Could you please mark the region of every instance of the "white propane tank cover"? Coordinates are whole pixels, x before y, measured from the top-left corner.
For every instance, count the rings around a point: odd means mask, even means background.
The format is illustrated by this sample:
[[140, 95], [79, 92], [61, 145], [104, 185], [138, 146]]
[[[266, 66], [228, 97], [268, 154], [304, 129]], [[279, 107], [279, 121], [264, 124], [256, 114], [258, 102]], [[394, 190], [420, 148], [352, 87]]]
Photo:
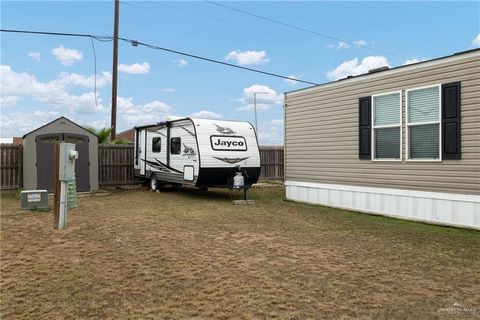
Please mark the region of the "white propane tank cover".
[[78, 151], [74, 150], [70, 150], [69, 153], [69, 158], [70, 160], [74, 160], [78, 159], [79, 154]]
[[244, 185], [244, 176], [243, 178], [242, 172], [236, 172], [236, 175], [234, 177], [234, 188], [242, 188]]

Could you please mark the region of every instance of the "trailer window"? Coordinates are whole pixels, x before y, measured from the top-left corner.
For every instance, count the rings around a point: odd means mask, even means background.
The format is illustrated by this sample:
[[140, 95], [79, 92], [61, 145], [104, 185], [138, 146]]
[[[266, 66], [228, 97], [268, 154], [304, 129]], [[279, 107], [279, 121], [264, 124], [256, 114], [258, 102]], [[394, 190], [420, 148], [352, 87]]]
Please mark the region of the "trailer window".
[[154, 137], [152, 140], [152, 152], [155, 153], [159, 153], [161, 150], [161, 138], [159, 137]]
[[401, 92], [394, 92], [385, 94], [377, 95], [372, 96], [372, 145], [373, 149], [372, 158], [374, 160], [390, 160], [401, 161]]
[[173, 138], [171, 138], [170, 151], [171, 154], [180, 154], [181, 152], [181, 138], [177, 137]]
[[407, 160], [440, 160], [440, 144], [441, 128], [440, 124], [441, 120], [440, 85], [430, 87], [407, 90], [406, 93], [407, 110], [406, 108], [407, 128]]

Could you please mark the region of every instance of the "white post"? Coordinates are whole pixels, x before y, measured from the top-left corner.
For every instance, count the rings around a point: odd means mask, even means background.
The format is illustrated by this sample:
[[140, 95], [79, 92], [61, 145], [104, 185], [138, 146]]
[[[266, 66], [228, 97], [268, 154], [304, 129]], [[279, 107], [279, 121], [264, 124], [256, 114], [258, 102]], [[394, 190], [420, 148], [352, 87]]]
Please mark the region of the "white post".
[[67, 212], [68, 208], [67, 203], [67, 181], [62, 180], [61, 182], [60, 193], [60, 197], [59, 218], [59, 222], [58, 229], [62, 230], [66, 229], [67, 225]]
[[266, 92], [254, 92], [254, 105], [255, 121], [255, 130], [258, 138], [259, 133], [258, 129], [257, 116], [257, 109], [256, 98], [256, 94], [269, 94]]
[[257, 131], [257, 135], [258, 135], [258, 131], [257, 118], [257, 113], [256, 98], [256, 94], [259, 92], [254, 92], [254, 105], [255, 121], [255, 130]]

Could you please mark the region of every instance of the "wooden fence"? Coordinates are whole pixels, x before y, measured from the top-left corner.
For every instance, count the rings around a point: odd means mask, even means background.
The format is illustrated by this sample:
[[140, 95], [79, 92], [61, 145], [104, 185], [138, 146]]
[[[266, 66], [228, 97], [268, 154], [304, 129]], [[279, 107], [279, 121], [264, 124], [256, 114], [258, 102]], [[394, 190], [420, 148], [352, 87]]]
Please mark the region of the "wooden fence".
[[260, 180], [283, 180], [284, 176], [284, 150], [283, 146], [260, 146], [261, 165], [261, 169]]
[[7, 190], [16, 189], [21, 187], [23, 182], [22, 179], [23, 178], [22, 174], [23, 168], [22, 145], [4, 144], [0, 144], [0, 190]]
[[106, 185], [129, 184], [134, 183], [135, 181], [133, 165], [134, 157], [134, 150], [132, 145], [99, 145], [98, 154], [99, 185]]
[[[129, 184], [137, 182], [134, 177], [133, 168], [134, 154], [132, 145], [99, 145], [99, 185]], [[279, 146], [266, 146], [260, 147], [261, 161], [261, 171], [260, 180], [282, 180], [284, 176], [284, 164], [283, 147]]]
[[[131, 184], [137, 182], [134, 176], [133, 166], [134, 154], [132, 145], [100, 145], [98, 152], [98, 167], [99, 185], [108, 185]], [[0, 148], [0, 170], [1, 190], [16, 189], [22, 187], [22, 145], [2, 144]], [[261, 161], [261, 180], [282, 180], [284, 176], [284, 164], [283, 147], [266, 147], [260, 147]]]

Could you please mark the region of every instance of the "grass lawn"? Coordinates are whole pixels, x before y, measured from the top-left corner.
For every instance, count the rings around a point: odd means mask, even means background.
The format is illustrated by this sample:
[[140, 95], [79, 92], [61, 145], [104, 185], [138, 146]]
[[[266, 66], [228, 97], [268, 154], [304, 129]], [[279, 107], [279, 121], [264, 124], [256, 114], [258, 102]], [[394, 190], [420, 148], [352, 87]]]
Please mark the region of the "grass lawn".
[[280, 187], [254, 189], [251, 194], [256, 200], [255, 206], [236, 206], [231, 204], [231, 194], [241, 199], [241, 193], [214, 189], [210, 191], [184, 190], [161, 192], [113, 192], [110, 196], [78, 198], [79, 209], [69, 211], [68, 229], [64, 231], [53, 230], [52, 214], [19, 210], [19, 199], [3, 194], [1, 204], [1, 319], [153, 318], [186, 318], [209, 319], [213, 318], [350, 319], [450, 319], [457, 317], [442, 309], [460, 305], [471, 310], [459, 317], [470, 319], [480, 316], [480, 232], [435, 226], [350, 212], [342, 210], [283, 201], [284, 189]]

